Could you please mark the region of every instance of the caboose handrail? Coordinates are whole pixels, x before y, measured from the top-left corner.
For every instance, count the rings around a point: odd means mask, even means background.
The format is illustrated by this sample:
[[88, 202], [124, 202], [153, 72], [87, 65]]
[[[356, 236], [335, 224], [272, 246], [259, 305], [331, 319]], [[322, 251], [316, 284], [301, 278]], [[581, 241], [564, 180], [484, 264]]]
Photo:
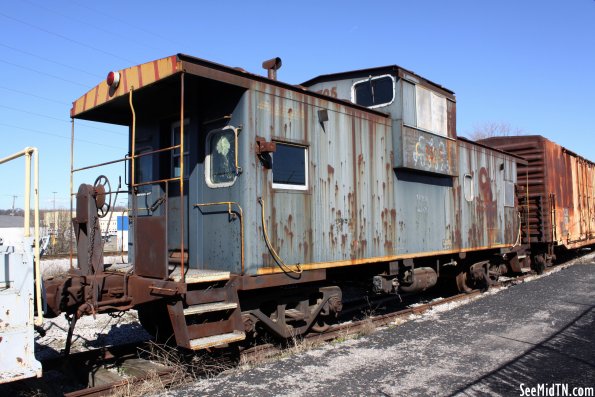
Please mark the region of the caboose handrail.
[[78, 168], [72, 170], [73, 173], [79, 172], [81, 171], [99, 167], [113, 164], [129, 160], [132, 158], [128, 156], [124, 156], [126, 157], [119, 159], [101, 163], [91, 165]]
[[[185, 233], [184, 222], [184, 146], [184, 73], [182, 73], [180, 78], [181, 82], [180, 93], [180, 144], [158, 149], [136, 153], [136, 113], [133, 101], [134, 87], [131, 86], [128, 93], [128, 100], [131, 113], [130, 144], [130, 153], [122, 158], [97, 164], [76, 168], [74, 168], [74, 118], [72, 119], [71, 134], [71, 163], [70, 186], [70, 199], [71, 214], [73, 209], [73, 198], [76, 194], [74, 192], [73, 179], [76, 172], [118, 163], [121, 162], [130, 162], [130, 187], [133, 188], [146, 185], [178, 181], [180, 185], [180, 216], [181, 220], [180, 239], [180, 247], [182, 252], [184, 252], [184, 237]], [[136, 182], [136, 159], [142, 157], [179, 149], [180, 153], [179, 159], [180, 173], [179, 177], [169, 178], [151, 181]], [[71, 238], [70, 257], [71, 270], [73, 266], [73, 253], [72, 240]], [[132, 217], [137, 217], [134, 201], [132, 211]], [[184, 280], [184, 262], [181, 267], [183, 278]]]
[[[150, 151], [147, 151], [129, 156], [128, 155], [123, 158], [96, 164], [83, 167], [71, 170], [73, 172], [79, 172], [81, 171], [99, 167], [113, 164], [121, 162], [128, 161], [138, 158], [163, 152], [177, 149], [181, 147], [181, 145], [176, 145], [168, 147], [158, 149]], [[180, 179], [178, 178], [174, 178], [175, 180]], [[133, 186], [138, 186], [137, 184]]]
[[34, 157], [34, 167], [33, 171], [34, 179], [34, 260], [35, 275], [34, 279], [35, 283], [35, 288], [37, 315], [35, 319], [35, 325], [42, 326], [43, 316], [41, 290], [40, 253], [39, 234], [40, 225], [39, 214], [39, 158], [38, 149], [34, 147], [26, 147], [25, 149], [7, 157], [0, 159], [0, 165], [15, 159], [25, 156], [25, 198], [24, 221], [24, 237], [30, 237], [30, 205], [31, 183], [31, 157]]

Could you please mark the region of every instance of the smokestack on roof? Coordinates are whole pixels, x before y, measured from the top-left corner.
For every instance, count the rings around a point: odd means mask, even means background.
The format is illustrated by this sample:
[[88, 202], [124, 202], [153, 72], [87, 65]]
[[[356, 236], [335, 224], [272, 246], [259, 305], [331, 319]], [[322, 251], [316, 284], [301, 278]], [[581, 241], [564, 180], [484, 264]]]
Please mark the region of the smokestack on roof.
[[268, 78], [273, 80], [277, 80], [277, 73], [276, 71], [281, 68], [282, 64], [282, 62], [281, 58], [277, 57], [275, 57], [262, 63], [262, 67], [268, 72]]

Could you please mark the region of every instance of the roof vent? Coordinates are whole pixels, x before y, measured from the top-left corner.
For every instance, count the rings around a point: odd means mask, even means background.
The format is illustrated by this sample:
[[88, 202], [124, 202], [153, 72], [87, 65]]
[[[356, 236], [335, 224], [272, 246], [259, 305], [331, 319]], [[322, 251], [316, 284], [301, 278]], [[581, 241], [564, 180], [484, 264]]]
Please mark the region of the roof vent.
[[262, 63], [262, 67], [268, 72], [268, 78], [273, 80], [277, 80], [277, 73], [276, 71], [281, 68], [282, 64], [282, 62], [281, 58], [277, 57], [275, 57]]

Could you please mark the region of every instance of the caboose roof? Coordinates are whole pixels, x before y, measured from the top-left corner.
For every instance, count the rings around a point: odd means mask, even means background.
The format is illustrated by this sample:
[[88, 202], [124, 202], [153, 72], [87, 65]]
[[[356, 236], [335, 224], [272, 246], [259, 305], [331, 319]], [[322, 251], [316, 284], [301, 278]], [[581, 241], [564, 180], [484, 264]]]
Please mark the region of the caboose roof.
[[350, 102], [309, 91], [305, 87], [293, 85], [248, 72], [240, 68], [231, 67], [183, 54], [177, 54], [120, 70], [120, 82], [117, 89], [111, 91], [106, 82], [102, 81], [74, 102], [71, 109], [71, 117], [95, 121], [126, 125], [130, 123], [129, 93], [133, 90], [133, 96], [137, 95], [157, 100], [162, 97], [164, 92], [179, 90], [181, 73], [183, 73], [229, 84], [248, 89], [258, 82], [279, 86], [285, 89], [321, 98], [370, 113], [387, 117], [387, 114], [354, 104]]

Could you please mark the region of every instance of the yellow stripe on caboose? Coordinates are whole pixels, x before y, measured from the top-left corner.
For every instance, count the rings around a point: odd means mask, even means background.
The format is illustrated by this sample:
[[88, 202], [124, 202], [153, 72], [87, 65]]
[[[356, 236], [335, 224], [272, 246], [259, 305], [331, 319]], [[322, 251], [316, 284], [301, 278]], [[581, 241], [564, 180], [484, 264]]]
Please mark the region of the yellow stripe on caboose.
[[136, 90], [176, 73], [182, 71], [181, 64], [176, 55], [164, 58], [127, 68], [119, 71], [120, 75], [120, 81], [116, 90], [110, 93], [110, 90], [105, 81], [103, 81], [78, 99], [72, 103], [71, 117], [75, 117], [82, 113], [129, 93], [132, 87]]

